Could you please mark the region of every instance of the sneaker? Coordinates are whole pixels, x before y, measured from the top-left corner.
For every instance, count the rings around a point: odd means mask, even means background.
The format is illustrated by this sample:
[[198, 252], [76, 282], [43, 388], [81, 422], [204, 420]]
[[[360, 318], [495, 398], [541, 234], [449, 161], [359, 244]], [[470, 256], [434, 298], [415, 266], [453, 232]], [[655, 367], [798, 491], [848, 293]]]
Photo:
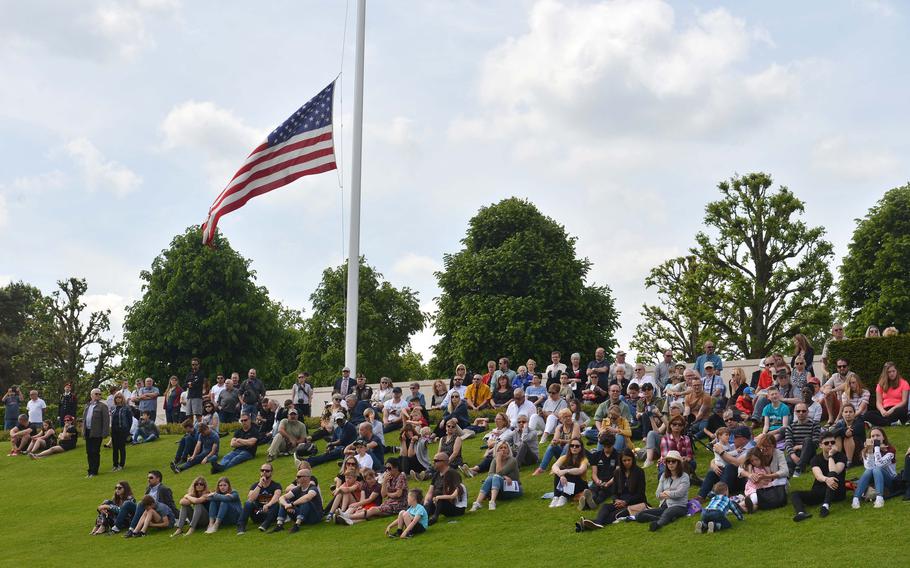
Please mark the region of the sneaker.
[[820, 518], [824, 518], [828, 516], [830, 512], [830, 508], [828, 506], [824, 505], [820, 508], [819, 513]]
[[418, 479], [417, 475], [415, 471], [411, 470], [409, 476], [410, 480], [414, 481], [418, 481]]
[[267, 531], [267, 527], [264, 525], [260, 525], [257, 527], [259, 531], [264, 533]]
[[553, 508], [556, 507], [556, 503], [559, 501], [559, 497], [553, 497], [550, 502], [549, 504], [549, 508]]
[[852, 500], [851, 505], [852, 509], [859, 509], [860, 507], [860, 500], [856, 497], [855, 496]]
[[329, 513], [323, 518], [324, 522], [329, 523], [333, 523], [335, 515], [333, 513]]
[[114, 534], [115, 534], [119, 533], [121, 529], [120, 528], [116, 526], [112, 526], [110, 529], [110, 532]]
[[745, 501], [745, 507], [746, 511], [750, 514], [754, 513], [754, 510], [755, 506], [751, 499], [752, 498], [746, 497], [744, 503]]
[[595, 529], [602, 529], [604, 525], [601, 525], [590, 519], [582, 518], [581, 523], [584, 528], [588, 530]]
[[642, 469], [647, 468], [651, 466], [655, 463], [654, 461], [650, 459], [646, 459], [642, 465]]
[[798, 512], [793, 518], [794, 522], [800, 522], [807, 519], [811, 518], [812, 515], [806, 512]]
[[568, 499], [564, 496], [561, 496], [557, 498], [557, 503], [553, 506], [557, 508], [564, 506], [568, 503]]
[[901, 426], [902, 424], [903, 423], [899, 420], [898, 420], [891, 422], [890, 426]]
[[300, 529], [300, 524], [298, 523], [294, 523], [291, 527], [289, 531], [290, 534], [297, 533]]
[[[170, 464], [170, 467], [173, 473], [178, 474], [179, 474], [180, 471], [176, 465], [172, 461]], [[116, 468], [114, 468], [114, 471], [116, 471]]]
[[579, 499], [578, 498], [577, 509], [580, 511], [584, 511], [587, 506], [587, 498], [590, 493], [590, 489], [585, 489]]
[[213, 526], [206, 528], [205, 534], [213, 534], [216, 532], [216, 528]]
[[135, 533], [130, 529], [124, 534], [124, 538], [133, 538], [135, 535]]
[[246, 534], [246, 530], [243, 528], [238, 528], [237, 533], [236, 533], [238, 536]]
[[700, 520], [696, 522], [695, 527], [695, 532], [700, 534], [705, 532], [705, 527], [706, 529], [705, 523]]
[[585, 529], [581, 522], [576, 522], [574, 526], [575, 526], [575, 531], [576, 533], [583, 532]]
[[792, 478], [799, 478], [801, 475], [801, 471], [799, 467], [797, 467], [796, 469], [795, 467], [793, 474], [792, 473]]
[[874, 503], [874, 508], [883, 508], [884, 506], [884, 501], [883, 497], [880, 495], [876, 497]]
[[597, 504], [593, 497], [593, 493], [589, 490], [585, 492], [585, 498], [587, 506], [589, 509], [593, 510], [597, 508]]
[[340, 518], [342, 519], [342, 523], [347, 525], [348, 526], [353, 526], [354, 522], [347, 514], [343, 514]]
[[345, 524], [344, 517], [340, 514], [336, 513], [333, 518], [333, 520], [334, 524], [338, 525]]
[[283, 531], [284, 528], [283, 523], [278, 523], [272, 528], [271, 533], [275, 533]]
[[490, 501], [488, 504], [488, 510], [496, 510], [496, 502], [494, 501]]
[[716, 526], [714, 522], [709, 521], [707, 524], [707, 533], [713, 533], [715, 530], [715, 526]]
[[474, 512], [478, 511], [481, 507], [481, 503], [477, 502], [474, 502], [470, 509], [470, 512]]

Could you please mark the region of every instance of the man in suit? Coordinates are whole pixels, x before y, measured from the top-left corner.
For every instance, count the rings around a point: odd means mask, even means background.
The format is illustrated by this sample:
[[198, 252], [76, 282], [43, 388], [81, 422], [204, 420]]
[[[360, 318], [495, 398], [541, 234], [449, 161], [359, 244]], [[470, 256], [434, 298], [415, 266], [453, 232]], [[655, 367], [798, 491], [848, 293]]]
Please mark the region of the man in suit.
[[342, 377], [335, 381], [333, 387], [333, 394], [340, 394], [345, 397], [352, 392], [355, 387], [354, 381], [350, 378], [350, 368], [344, 367], [342, 371]]
[[100, 454], [102, 442], [110, 433], [110, 413], [108, 407], [101, 399], [101, 390], [95, 387], [90, 394], [90, 401], [87, 405], [84, 416], [83, 436], [85, 440], [88, 465], [88, 478], [97, 476], [100, 465]]

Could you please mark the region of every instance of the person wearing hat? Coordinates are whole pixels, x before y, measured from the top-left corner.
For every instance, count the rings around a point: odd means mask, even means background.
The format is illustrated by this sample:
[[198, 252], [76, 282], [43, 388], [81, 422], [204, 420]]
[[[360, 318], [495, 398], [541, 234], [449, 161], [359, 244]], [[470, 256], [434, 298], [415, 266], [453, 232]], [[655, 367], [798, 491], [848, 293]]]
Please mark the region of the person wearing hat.
[[64, 391], [58, 404], [58, 415], [59, 425], [64, 426], [64, 417], [68, 415], [75, 416], [77, 413], [77, 398], [70, 383], [66, 383], [64, 386]]
[[754, 400], [753, 402], [754, 390], [750, 387], [745, 387], [742, 393], [736, 401], [735, 408], [741, 412], [746, 418], [752, 415], [754, 411]]
[[709, 360], [714, 366], [715, 370], [719, 373], [723, 368], [723, 362], [719, 355], [716, 355], [714, 341], [706, 341], [704, 345], [704, 353], [698, 356], [693, 367], [700, 377], [705, 376], [705, 365]]
[[[615, 362], [609, 366], [609, 382], [611, 383], [617, 380], [616, 374], [617, 368], [622, 368], [624, 372], [623, 374], [626, 379], [630, 379], [633, 375], [634, 368], [631, 364], [626, 362], [626, 352], [621, 349], [615, 353]], [[623, 392], [625, 392], [625, 388], [623, 388]]]
[[688, 491], [690, 484], [690, 479], [684, 468], [685, 464], [679, 452], [671, 449], [664, 457], [665, 468], [660, 478], [655, 494], [659, 502], [659, 507], [646, 509], [633, 516], [637, 522], [650, 522], [650, 531], [654, 532], [678, 519], [686, 516], [687, 512]]
[[373, 390], [367, 383], [367, 379], [363, 373], [358, 372], [356, 378], [356, 384], [354, 390], [358, 400], [370, 402], [373, 396]]
[[351, 444], [356, 439], [357, 433], [356, 429], [346, 418], [344, 412], [337, 412], [331, 415], [331, 421], [334, 427], [331, 439], [326, 446], [325, 453], [309, 457], [305, 459], [312, 467], [342, 458], [344, 454], [344, 449]]
[[267, 461], [270, 462], [280, 455], [294, 452], [300, 444], [308, 443], [307, 428], [304, 422], [299, 420], [299, 412], [296, 407], [291, 406], [288, 412], [287, 417], [281, 420], [278, 427], [277, 433], [269, 447], [267, 453]]
[[333, 388], [332, 390], [333, 394], [339, 394], [343, 397], [347, 395], [354, 387], [354, 381], [352, 381], [350, 375], [351, 371], [349, 367], [345, 366], [342, 370], [342, 376], [334, 382]]
[[711, 492], [715, 483], [719, 481], [725, 482], [733, 494], [741, 493], [745, 484], [745, 479], [738, 477], [738, 470], [745, 462], [748, 452], [755, 445], [752, 440], [751, 431], [747, 426], [738, 426], [732, 429], [731, 438], [732, 443], [726, 446], [716, 441], [712, 448], [716, 456], [720, 458], [725, 464], [722, 468], [713, 460], [709, 461], [709, 466], [699, 490], [698, 497], [704, 501]]
[[704, 391], [710, 395], [716, 400], [726, 398], [726, 386], [723, 379], [715, 368], [713, 361], [706, 361], [704, 365], [704, 374], [701, 378]]
[[802, 394], [800, 389], [794, 385], [791, 379], [791, 373], [785, 368], [780, 368], [775, 372], [776, 378], [776, 383], [780, 392], [780, 400], [789, 407], [791, 414], [796, 405], [802, 401]]

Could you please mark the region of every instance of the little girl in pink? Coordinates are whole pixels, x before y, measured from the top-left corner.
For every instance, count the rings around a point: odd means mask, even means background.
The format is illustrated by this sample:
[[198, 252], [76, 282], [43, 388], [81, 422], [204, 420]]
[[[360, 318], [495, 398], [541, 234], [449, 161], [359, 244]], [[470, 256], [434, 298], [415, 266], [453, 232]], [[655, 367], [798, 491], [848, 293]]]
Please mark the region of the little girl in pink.
[[757, 448], [753, 448], [748, 454], [744, 464], [739, 470], [739, 476], [747, 478], [744, 492], [745, 496], [745, 507], [748, 512], [753, 512], [757, 505], [758, 501], [757, 490], [770, 486], [772, 480], [768, 478], [763, 478], [758, 481], [753, 481], [752, 474], [769, 474], [770, 472], [768, 468], [762, 465], [762, 458], [760, 453]]

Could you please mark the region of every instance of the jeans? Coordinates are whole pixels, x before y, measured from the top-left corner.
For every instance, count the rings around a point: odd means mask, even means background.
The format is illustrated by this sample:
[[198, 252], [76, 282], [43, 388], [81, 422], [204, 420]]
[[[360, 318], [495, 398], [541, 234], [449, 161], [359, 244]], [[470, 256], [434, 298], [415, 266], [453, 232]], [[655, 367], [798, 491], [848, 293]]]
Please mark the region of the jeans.
[[705, 474], [703, 482], [699, 490], [698, 496], [705, 499], [713, 489], [713, 485], [719, 481], [725, 482], [728, 485], [730, 494], [740, 493], [744, 485], [744, 480], [741, 481], [738, 477], [738, 470], [737, 466], [730, 464], [726, 464], [719, 477], [710, 466]]
[[198, 440], [197, 435], [194, 433], [184, 435], [179, 442], [177, 451], [175, 455], [174, 462], [179, 463], [186, 460], [186, 459], [193, 451]]
[[715, 522], [715, 530], [730, 529], [732, 525], [724, 512], [717, 510], [703, 510], [701, 518], [703, 522]]
[[[568, 445], [559, 446], [555, 445], [549, 445], [540, 461], [539, 468], [546, 470], [551, 460], [560, 455], [565, 455], [568, 449]], [[488, 463], [487, 467], [489, 467]]]
[[[201, 464], [202, 460], [209, 454], [200, 452], [196, 457], [181, 464], [177, 466], [179, 471], [184, 471], [189, 468], [197, 465]], [[218, 458], [217, 454], [210, 459], [209, 459], [207, 463], [211, 463], [216, 462]]]
[[480, 491], [484, 492], [485, 494], [490, 495], [493, 488], [499, 492], [498, 497], [502, 499], [508, 499], [518, 497], [523, 494], [523, 490], [519, 482], [519, 489], [517, 492], [513, 491], [503, 491], [504, 482], [504, 478], [496, 473], [488, 476], [482, 484]]
[[218, 412], [221, 425], [222, 424], [225, 424], [238, 422], [238, 417], [236, 412], [224, 411], [220, 411]]
[[[317, 507], [318, 503], [315, 499], [302, 504], [295, 506], [295, 519], [301, 521], [302, 524], [315, 524], [319, 522], [322, 517], [321, 507]], [[278, 520], [283, 523], [289, 518], [286, 509], [276, 506], [279, 510], [277, 513]]]
[[857, 483], [856, 489], [853, 497], [861, 499], [872, 482], [878, 495], [884, 497], [885, 491], [891, 487], [895, 478], [886, 468], [875, 468], [865, 470]]
[[597, 442], [599, 434], [599, 430], [595, 427], [589, 427], [583, 431], [582, 435], [592, 442]]
[[838, 489], [833, 491], [825, 485], [814, 483], [812, 487], [809, 491], [799, 491], [791, 493], [791, 499], [793, 507], [795, 513], [805, 512], [805, 505], [823, 504], [829, 504], [833, 502], [842, 501], [845, 497], [844, 479], [838, 479]]
[[151, 442], [158, 439], [158, 435], [152, 433], [145, 437], [138, 433], [133, 437], [133, 441], [135, 444], [139, 444], [147, 442]]
[[343, 448], [339, 447], [336, 447], [322, 454], [306, 458], [306, 461], [310, 463], [314, 467], [318, 465], [343, 458]]
[[6, 418], [5, 417], [4, 424], [4, 429], [8, 431], [17, 426], [17, 417], [13, 417], [12, 419]]
[[788, 452], [786, 460], [791, 472], [796, 468], [798, 468], [803, 472], [807, 471], [807, 468], [810, 462], [815, 455], [817, 450], [817, 443], [812, 440], [811, 437], [808, 437], [801, 441], [802, 448], [799, 454], [799, 458], [798, 462], [794, 462]]
[[663, 505], [658, 508], [649, 508], [635, 515], [636, 522], [656, 522], [658, 527], [663, 527], [682, 517], [685, 517], [687, 513], [687, 506], [673, 506], [669, 507]]
[[241, 407], [241, 414], [248, 414], [253, 420], [258, 414], [258, 410], [257, 405], [253, 404], [254, 405], [242, 404]]
[[237, 503], [225, 501], [210, 501], [208, 509], [209, 519], [217, 519], [222, 525], [229, 524], [236, 524], [240, 516], [240, 511]]
[[262, 504], [255, 502], [247, 501], [245, 503], [238, 522], [238, 530], [246, 530], [247, 521], [251, 518], [261, 526], [267, 528], [274, 522], [282, 508], [277, 503], [269, 507], [267, 511], [263, 512]]
[[166, 422], [170, 424], [177, 422], [177, 418], [179, 415], [179, 410], [175, 410], [171, 408], [165, 407]]
[[233, 450], [224, 456], [218, 463], [224, 470], [249, 460], [255, 456], [249, 452], [239, 448]]
[[138, 520], [139, 515], [135, 515], [137, 507], [135, 502], [126, 502], [122, 504], [114, 522], [114, 526], [122, 529], [128, 526], [132, 527], [138, 524]]
[[111, 444], [113, 452], [113, 467], [124, 467], [125, 465], [127, 440], [129, 437], [129, 432], [126, 430], [111, 430]]

